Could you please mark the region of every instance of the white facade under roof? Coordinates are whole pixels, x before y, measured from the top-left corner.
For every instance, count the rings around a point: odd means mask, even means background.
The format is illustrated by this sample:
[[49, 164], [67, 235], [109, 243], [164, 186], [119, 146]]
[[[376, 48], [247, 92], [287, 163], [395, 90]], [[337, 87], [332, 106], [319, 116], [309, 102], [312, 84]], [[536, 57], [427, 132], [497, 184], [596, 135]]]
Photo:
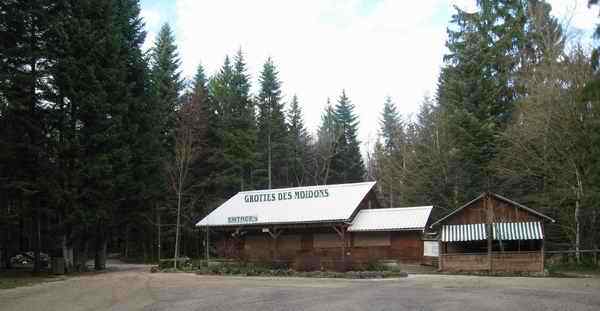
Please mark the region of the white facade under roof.
[[375, 182], [313, 186], [239, 192], [196, 224], [196, 226], [232, 226], [251, 225], [280, 224], [349, 221], [358, 206], [373, 187]]
[[424, 206], [422, 207], [390, 208], [370, 209], [363, 209], [357, 214], [348, 230], [351, 231], [391, 231], [414, 230], [424, 230], [425, 227], [429, 218], [430, 213], [433, 207], [431, 206]]

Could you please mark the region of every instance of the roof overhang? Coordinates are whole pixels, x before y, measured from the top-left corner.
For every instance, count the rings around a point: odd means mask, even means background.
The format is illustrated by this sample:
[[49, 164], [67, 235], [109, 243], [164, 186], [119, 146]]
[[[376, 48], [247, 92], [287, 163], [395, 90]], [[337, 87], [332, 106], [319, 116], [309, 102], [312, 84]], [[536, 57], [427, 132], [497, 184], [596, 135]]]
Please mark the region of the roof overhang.
[[548, 216], [528, 207], [517, 202], [495, 193], [489, 192], [484, 192], [474, 199], [470, 201], [462, 206], [451, 212], [447, 215], [433, 223], [429, 227], [431, 228], [443, 222], [463, 209], [469, 206], [475, 202], [483, 198], [487, 195], [491, 195], [497, 199], [508, 203], [540, 217], [553, 223], [556, 222], [554, 219]]

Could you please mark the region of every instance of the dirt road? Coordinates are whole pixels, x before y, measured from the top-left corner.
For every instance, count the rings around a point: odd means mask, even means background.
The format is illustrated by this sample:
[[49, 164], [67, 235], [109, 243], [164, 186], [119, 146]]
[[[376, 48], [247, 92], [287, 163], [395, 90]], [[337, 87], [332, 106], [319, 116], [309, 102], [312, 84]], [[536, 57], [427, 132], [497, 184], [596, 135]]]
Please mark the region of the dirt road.
[[600, 310], [600, 279], [510, 278], [434, 275], [411, 275], [404, 279], [358, 280], [292, 278], [232, 277], [202, 276], [183, 273], [170, 274], [164, 273], [150, 274], [147, 266], [119, 265], [112, 268], [116, 271], [94, 275], [70, 278], [64, 281], [40, 284], [33, 286], [0, 291], [0, 310], [208, 310], [462, 310]]

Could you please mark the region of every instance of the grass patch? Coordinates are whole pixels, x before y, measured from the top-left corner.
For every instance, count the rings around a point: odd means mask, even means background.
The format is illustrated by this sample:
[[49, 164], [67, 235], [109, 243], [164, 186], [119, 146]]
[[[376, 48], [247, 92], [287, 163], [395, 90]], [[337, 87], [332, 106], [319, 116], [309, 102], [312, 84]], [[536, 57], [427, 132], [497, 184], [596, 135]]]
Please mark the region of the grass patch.
[[25, 286], [29, 286], [41, 283], [48, 282], [63, 280], [64, 277], [52, 275], [46, 272], [34, 273], [27, 270], [12, 269], [10, 270], [4, 270], [0, 271], [0, 289], [8, 289]]
[[547, 264], [546, 268], [551, 276], [576, 276], [587, 275], [600, 276], [600, 266], [595, 264], [590, 260], [589, 261], [584, 260], [578, 264], [578, 263], [571, 261], [556, 262], [551, 264]]

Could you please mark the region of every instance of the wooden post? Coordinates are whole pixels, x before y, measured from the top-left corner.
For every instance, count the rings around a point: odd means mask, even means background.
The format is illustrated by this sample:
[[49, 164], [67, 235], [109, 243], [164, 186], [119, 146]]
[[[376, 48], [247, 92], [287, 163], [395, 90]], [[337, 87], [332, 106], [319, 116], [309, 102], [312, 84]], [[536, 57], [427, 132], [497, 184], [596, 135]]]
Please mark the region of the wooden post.
[[488, 265], [488, 269], [489, 273], [492, 273], [493, 269], [492, 262], [492, 252], [493, 230], [492, 225], [493, 227], [493, 220], [491, 206], [490, 201], [489, 203], [490, 198], [489, 194], [486, 193], [485, 197], [484, 198], [484, 208], [486, 209], [487, 215], [487, 222], [486, 226], [487, 230], [487, 249]]
[[[541, 243], [541, 255], [540, 272], [544, 272], [545, 256], [544, 251], [545, 253], [545, 247], [544, 238], [542, 238]], [[542, 237], [545, 237], [545, 232], [543, 222], [541, 223]]]
[[205, 244], [205, 259], [207, 267], [209, 266], [209, 231], [209, 227], [210, 226], [206, 225], [206, 229]]
[[338, 227], [334, 226], [333, 227], [333, 228], [336, 232], [340, 238], [342, 244], [341, 247], [341, 256], [342, 268], [345, 272], [346, 268], [346, 252], [345, 248], [346, 244], [345, 233], [346, 226], [342, 225]]
[[443, 271], [443, 256], [444, 252], [443, 247], [443, 242], [440, 240], [438, 240], [438, 269], [439, 271]]
[[542, 239], [541, 242], [541, 259], [540, 268], [540, 272], [544, 272], [544, 263], [545, 259], [544, 252], [545, 249], [544, 244], [544, 239]]
[[266, 232], [271, 236], [273, 245], [272, 251], [273, 251], [272, 261], [274, 262], [277, 258], [277, 240], [282, 231], [283, 230], [279, 230], [275, 227], [273, 227], [272, 230], [270, 229]]

